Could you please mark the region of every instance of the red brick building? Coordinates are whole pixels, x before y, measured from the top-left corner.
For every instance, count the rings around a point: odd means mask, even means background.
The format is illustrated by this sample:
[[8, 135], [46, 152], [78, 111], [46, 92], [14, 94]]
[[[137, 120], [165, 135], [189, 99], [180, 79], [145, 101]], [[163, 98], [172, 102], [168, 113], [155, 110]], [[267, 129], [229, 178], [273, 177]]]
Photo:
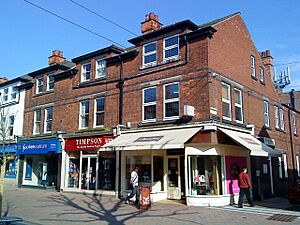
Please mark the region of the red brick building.
[[[77, 57], [72, 60], [76, 65], [61, 70], [54, 75], [54, 90], [50, 93], [44, 93], [38, 96], [34, 94], [36, 82], [27, 94], [24, 134], [29, 138], [40, 137], [32, 132], [36, 123], [35, 115], [37, 106], [53, 106], [52, 122], [51, 130], [47, 130], [47, 117], [41, 118], [45, 125], [44, 132], [58, 135], [62, 142], [60, 185], [61, 189], [90, 191], [98, 190], [121, 194], [128, 189], [129, 177], [130, 172], [135, 165], [139, 165], [141, 185], [151, 186], [151, 197], [154, 201], [167, 198], [174, 199], [186, 198], [187, 204], [200, 205], [225, 205], [234, 200], [238, 193], [236, 176], [241, 168], [247, 166], [250, 170], [253, 183], [253, 194], [257, 197], [286, 192], [289, 183], [293, 183], [296, 158], [299, 151], [297, 124], [299, 114], [281, 105], [280, 98], [273, 85], [272, 76], [273, 59], [269, 51], [258, 52], [239, 12], [199, 26], [188, 19], [168, 26], [162, 26], [157, 15], [150, 13], [142, 24], [142, 35], [129, 40], [133, 47], [124, 49], [112, 46]], [[117, 138], [100, 148], [114, 137]], [[257, 137], [265, 143], [260, 142]]]

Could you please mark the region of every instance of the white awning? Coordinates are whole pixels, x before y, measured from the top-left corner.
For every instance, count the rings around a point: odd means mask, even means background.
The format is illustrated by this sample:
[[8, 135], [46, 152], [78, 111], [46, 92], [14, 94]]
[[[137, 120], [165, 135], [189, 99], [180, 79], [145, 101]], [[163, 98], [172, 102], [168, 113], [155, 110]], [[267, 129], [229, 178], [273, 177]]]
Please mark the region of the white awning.
[[234, 141], [250, 150], [250, 155], [255, 156], [262, 156], [264, 157], [273, 156], [273, 157], [282, 155], [278, 151], [269, 147], [260, 141], [250, 134], [248, 133], [240, 132], [223, 128], [217, 128], [221, 131], [227, 135], [234, 140]]
[[173, 149], [177, 149], [184, 148], [184, 144], [202, 128], [185, 128], [183, 129], [173, 129], [154, 131], [142, 131], [123, 133], [118, 137], [112, 141], [106, 144], [100, 148], [100, 151], [113, 150], [117, 151], [122, 150], [144, 150]]

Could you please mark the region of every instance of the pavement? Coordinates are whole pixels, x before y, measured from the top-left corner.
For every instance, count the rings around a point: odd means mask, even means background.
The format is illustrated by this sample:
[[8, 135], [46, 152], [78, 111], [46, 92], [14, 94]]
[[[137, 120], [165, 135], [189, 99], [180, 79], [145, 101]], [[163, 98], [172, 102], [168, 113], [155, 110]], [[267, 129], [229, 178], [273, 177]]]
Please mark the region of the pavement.
[[243, 209], [235, 206], [213, 207], [199, 207], [187, 206], [176, 201], [167, 200], [155, 203], [147, 210], [137, 209], [133, 204], [129, 205], [111, 196], [97, 196], [79, 193], [64, 193], [39, 189], [19, 188], [11, 187], [4, 192], [3, 213], [7, 216], [14, 216], [23, 218], [23, 222], [14, 224], [41, 225], [72, 225], [76, 224], [101, 225], [170, 225], [193, 225], [197, 224], [208, 225], [242, 225], [246, 224], [269, 225], [271, 224], [300, 225], [300, 205], [290, 205], [286, 199], [278, 198], [267, 199], [262, 202], [256, 202], [256, 207], [248, 207], [246, 203]]

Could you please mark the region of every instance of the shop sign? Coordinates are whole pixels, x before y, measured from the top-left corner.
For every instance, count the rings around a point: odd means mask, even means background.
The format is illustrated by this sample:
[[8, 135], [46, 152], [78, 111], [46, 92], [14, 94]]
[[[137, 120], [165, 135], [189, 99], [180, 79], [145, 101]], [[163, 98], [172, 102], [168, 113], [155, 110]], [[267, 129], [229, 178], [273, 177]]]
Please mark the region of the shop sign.
[[113, 140], [113, 136], [103, 136], [101, 137], [86, 137], [67, 139], [66, 141], [66, 145], [65, 150], [69, 151], [72, 150], [90, 150], [95, 151], [99, 149], [102, 146], [112, 140]]
[[153, 142], [151, 141], [157, 142], [162, 138], [164, 137], [162, 136], [151, 136], [147, 137], [140, 137], [133, 142]]
[[240, 135], [239, 139], [240, 138], [246, 142], [250, 144], [258, 145], [260, 144], [256, 142], [250, 138], [245, 137], [241, 137]]
[[60, 149], [60, 144], [59, 140], [43, 140], [39, 141], [27, 141], [21, 142], [17, 144], [17, 154], [21, 155], [30, 154], [41, 154], [56, 153], [60, 153], [61, 147]]

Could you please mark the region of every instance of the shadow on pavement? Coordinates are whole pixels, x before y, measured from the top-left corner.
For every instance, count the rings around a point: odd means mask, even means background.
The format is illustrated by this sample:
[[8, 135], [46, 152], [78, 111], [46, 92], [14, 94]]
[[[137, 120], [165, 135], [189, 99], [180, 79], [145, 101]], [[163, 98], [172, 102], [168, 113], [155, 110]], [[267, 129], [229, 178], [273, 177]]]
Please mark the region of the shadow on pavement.
[[300, 204], [290, 204], [286, 198], [282, 198], [277, 197], [273, 198], [266, 199], [262, 201], [257, 201], [254, 203], [258, 206], [260, 206], [270, 208], [286, 210], [295, 211], [300, 212]]

